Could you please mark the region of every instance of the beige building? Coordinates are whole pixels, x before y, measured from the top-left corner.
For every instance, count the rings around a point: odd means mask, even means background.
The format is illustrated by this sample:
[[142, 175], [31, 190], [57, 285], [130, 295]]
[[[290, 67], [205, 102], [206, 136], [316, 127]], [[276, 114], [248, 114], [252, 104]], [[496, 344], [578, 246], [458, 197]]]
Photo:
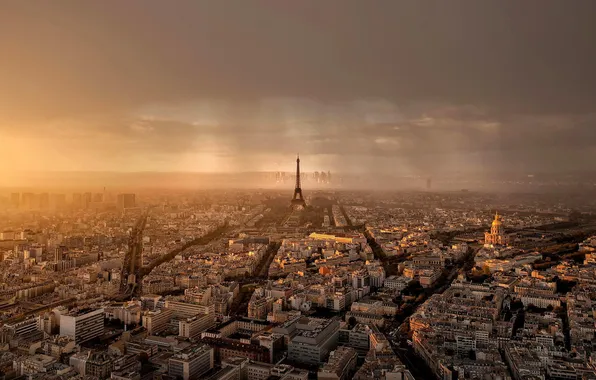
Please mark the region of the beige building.
[[104, 331], [104, 309], [88, 310], [90, 309], [83, 309], [81, 310], [74, 310], [67, 314], [60, 316], [60, 335], [73, 338], [77, 344], [96, 338], [102, 335]]
[[175, 355], [169, 359], [169, 365], [168, 374], [173, 377], [185, 380], [196, 379], [213, 368], [214, 366], [214, 350], [207, 345], [202, 345], [200, 346], [186, 349]]
[[214, 326], [215, 324], [215, 319], [213, 314], [200, 314], [190, 318], [186, 319], [179, 322], [179, 336], [186, 338], [195, 338], [199, 336], [202, 332]]
[[147, 330], [149, 335], [157, 334], [167, 329], [168, 324], [173, 315], [173, 311], [168, 309], [161, 309], [163, 310], [145, 312], [142, 318], [142, 324]]
[[349, 380], [355, 371], [357, 357], [357, 353], [355, 349], [348, 347], [342, 346], [331, 352], [328, 360], [318, 372], [317, 378], [321, 380]]

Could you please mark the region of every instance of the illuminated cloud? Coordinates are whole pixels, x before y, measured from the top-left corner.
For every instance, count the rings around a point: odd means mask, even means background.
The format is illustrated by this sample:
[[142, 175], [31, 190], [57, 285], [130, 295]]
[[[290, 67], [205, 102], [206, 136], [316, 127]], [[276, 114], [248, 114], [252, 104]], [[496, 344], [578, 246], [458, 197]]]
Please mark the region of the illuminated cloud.
[[0, 170], [291, 170], [293, 154], [301, 152], [305, 165], [337, 171], [403, 172], [424, 175], [443, 172], [521, 170], [551, 171], [591, 169], [596, 145], [596, 77], [592, 73], [596, 63], [595, 2], [528, 1], [426, 2], [367, 2], [347, 0], [283, 2], [262, 0], [225, 2], [177, 1], [175, 5], [163, 1], [89, 2], [59, 0], [34, 4], [18, 1], [0, 3], [0, 140]]

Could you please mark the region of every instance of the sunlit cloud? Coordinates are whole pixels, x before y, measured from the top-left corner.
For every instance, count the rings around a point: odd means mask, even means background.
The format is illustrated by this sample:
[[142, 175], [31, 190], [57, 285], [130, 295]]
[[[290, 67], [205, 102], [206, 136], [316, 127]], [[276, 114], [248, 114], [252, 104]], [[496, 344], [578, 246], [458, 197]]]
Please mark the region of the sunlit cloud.
[[557, 171], [591, 169], [596, 145], [596, 84], [591, 74], [596, 66], [594, 2], [565, 2], [544, 0], [538, 9], [528, 2], [477, 2], [456, 6], [447, 2], [364, 2], [356, 0], [286, 2], [283, 6], [267, 0], [234, 1], [234, 8], [219, 2], [180, 1], [175, 8], [161, 1], [146, 0], [140, 13], [134, 1], [109, 4], [102, 2], [40, 2], [33, 7], [25, 1], [2, 4], [0, 43], [3, 55], [0, 65], [0, 164], [2, 172], [31, 170], [206, 171], [292, 170], [294, 154], [301, 153], [305, 168], [338, 171], [397, 173], [493, 172], [503, 170]]

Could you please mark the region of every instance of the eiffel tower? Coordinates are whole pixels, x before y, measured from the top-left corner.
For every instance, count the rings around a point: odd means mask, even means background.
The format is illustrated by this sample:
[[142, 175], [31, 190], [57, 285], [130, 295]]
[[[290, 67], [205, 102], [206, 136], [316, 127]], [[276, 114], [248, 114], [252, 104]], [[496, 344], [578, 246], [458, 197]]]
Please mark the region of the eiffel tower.
[[303, 197], [301, 186], [300, 173], [300, 160], [298, 155], [296, 161], [297, 165], [296, 174], [296, 181], [294, 193], [291, 202], [291, 207], [295, 209], [302, 209], [306, 207], [306, 203]]

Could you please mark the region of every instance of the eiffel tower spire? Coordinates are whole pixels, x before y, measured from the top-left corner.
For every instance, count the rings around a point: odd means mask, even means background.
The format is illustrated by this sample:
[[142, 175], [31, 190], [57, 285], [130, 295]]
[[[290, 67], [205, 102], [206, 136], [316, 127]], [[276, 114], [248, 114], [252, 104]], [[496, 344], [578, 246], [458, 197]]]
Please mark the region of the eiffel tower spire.
[[296, 181], [295, 188], [292, 200], [291, 205], [296, 208], [302, 208], [306, 207], [306, 204], [302, 194], [300, 174], [300, 160], [299, 155], [297, 155], [296, 164]]
[[300, 170], [300, 162], [299, 155], [298, 153], [296, 163], [297, 161], [296, 178], [296, 182], [295, 189], [301, 189]]

